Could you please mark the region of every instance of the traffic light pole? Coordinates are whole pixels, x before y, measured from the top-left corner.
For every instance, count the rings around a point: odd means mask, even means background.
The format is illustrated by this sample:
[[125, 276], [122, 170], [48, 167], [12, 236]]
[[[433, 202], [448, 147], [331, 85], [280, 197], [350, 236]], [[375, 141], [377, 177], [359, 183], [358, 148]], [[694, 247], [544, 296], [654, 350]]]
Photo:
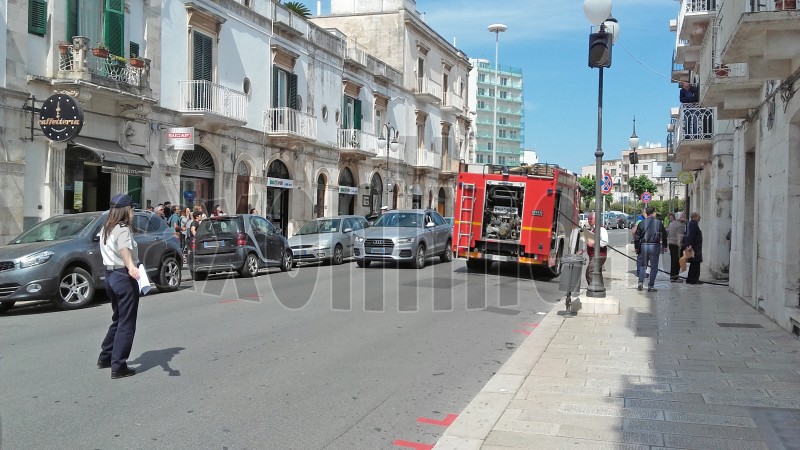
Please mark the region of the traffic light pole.
[[599, 67], [598, 102], [597, 149], [595, 153], [596, 161], [596, 186], [595, 191], [596, 195], [595, 208], [595, 227], [594, 252], [593, 263], [594, 263], [592, 280], [588, 287], [586, 293], [588, 297], [603, 298], [607, 295], [601, 276], [601, 260], [600, 256], [602, 228], [605, 224], [604, 215], [604, 196], [602, 193], [602, 182], [603, 178], [602, 169], [602, 159], [604, 155], [602, 148], [602, 118], [603, 96], [603, 67]]

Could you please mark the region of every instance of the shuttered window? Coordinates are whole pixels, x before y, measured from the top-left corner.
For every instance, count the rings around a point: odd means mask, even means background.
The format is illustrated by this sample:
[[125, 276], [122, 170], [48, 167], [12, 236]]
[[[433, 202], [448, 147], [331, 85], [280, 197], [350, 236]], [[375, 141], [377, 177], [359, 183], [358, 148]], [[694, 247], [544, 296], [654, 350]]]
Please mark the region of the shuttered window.
[[71, 43], [73, 36], [80, 36], [79, 29], [79, 9], [78, 0], [68, 0], [67, 7], [67, 33], [66, 40]]
[[136, 57], [140, 57], [140, 48], [139, 44], [134, 42], [130, 42], [129, 45], [129, 57], [132, 58]]
[[105, 0], [104, 31], [105, 43], [111, 53], [115, 55], [125, 56], [124, 21], [124, 0]]
[[272, 107], [287, 107], [295, 110], [298, 108], [297, 99], [297, 75], [273, 66], [273, 93]]
[[46, 0], [30, 0], [28, 10], [29, 14], [28, 23], [29, 33], [41, 36], [46, 35], [47, 25], [47, 4]]
[[213, 81], [213, 41], [211, 37], [202, 33], [195, 31], [193, 34], [193, 79], [198, 80]]

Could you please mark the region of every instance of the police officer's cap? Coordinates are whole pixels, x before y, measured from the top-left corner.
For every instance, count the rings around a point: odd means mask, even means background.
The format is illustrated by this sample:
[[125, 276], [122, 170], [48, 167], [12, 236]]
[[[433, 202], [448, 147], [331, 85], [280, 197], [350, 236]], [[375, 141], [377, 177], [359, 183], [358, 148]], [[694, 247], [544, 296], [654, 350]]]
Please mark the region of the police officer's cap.
[[115, 208], [121, 208], [129, 206], [135, 206], [134, 202], [128, 195], [124, 194], [117, 194], [112, 198], [110, 203], [110, 207]]

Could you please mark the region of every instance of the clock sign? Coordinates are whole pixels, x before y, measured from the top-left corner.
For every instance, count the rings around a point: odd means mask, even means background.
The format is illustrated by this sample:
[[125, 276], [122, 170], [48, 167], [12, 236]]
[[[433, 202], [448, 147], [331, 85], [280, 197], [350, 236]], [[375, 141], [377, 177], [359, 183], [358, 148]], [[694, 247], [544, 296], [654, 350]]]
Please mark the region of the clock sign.
[[62, 94], [56, 94], [45, 100], [39, 111], [39, 126], [44, 133], [50, 140], [55, 141], [63, 142], [71, 139], [78, 135], [82, 128], [84, 121], [84, 114], [80, 103], [74, 98], [68, 95]]

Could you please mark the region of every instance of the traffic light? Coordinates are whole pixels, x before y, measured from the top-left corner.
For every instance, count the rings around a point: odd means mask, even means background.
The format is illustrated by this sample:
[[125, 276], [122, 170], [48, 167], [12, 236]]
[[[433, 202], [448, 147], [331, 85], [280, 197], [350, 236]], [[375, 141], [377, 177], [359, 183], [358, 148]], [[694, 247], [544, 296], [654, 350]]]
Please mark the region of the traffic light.
[[638, 155], [636, 152], [631, 152], [629, 155], [629, 159], [631, 164], [638, 164], [639, 160]]
[[589, 67], [596, 68], [606, 68], [611, 67], [612, 47], [612, 34], [604, 31], [589, 34]]

